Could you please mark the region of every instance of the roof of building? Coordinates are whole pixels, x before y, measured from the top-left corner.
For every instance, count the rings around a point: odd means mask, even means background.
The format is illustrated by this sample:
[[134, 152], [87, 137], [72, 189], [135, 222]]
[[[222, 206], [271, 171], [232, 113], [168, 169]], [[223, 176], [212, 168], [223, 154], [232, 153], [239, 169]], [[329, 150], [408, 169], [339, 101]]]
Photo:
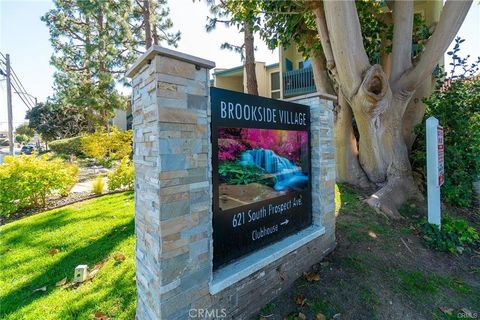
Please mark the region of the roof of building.
[[[215, 69], [213, 73], [213, 75], [216, 75], [227, 76], [243, 70], [244, 65], [240, 65], [232, 68], [224, 69]], [[275, 64], [266, 65], [265, 68], [267, 69], [271, 69], [279, 66], [279, 63], [273, 63]]]

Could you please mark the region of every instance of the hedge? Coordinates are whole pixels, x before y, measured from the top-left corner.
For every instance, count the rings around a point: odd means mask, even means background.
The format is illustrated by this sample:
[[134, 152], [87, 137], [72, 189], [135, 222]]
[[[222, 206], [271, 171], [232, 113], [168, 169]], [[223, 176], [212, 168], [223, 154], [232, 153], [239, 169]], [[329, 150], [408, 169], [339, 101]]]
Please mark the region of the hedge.
[[74, 138], [70, 138], [53, 141], [49, 143], [49, 148], [53, 151], [57, 153], [57, 154], [70, 155], [72, 154], [78, 157], [84, 157], [85, 155], [82, 150], [82, 148], [81, 137], [72, 137]]

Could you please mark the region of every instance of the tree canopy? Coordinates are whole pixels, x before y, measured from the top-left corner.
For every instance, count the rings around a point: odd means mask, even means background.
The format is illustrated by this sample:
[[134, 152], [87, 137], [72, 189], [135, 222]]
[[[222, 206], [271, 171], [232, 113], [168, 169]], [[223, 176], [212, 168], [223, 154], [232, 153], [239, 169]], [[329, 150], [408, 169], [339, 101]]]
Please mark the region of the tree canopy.
[[168, 30], [173, 26], [172, 21], [168, 18], [169, 12], [165, 1], [138, 1], [122, 0], [112, 1], [54, 0], [55, 8], [47, 12], [42, 18], [50, 32], [50, 39], [54, 52], [51, 59], [51, 63], [57, 70], [54, 77], [55, 83], [55, 96], [53, 100], [61, 104], [78, 107], [79, 114], [87, 110], [96, 116], [97, 121], [91, 124], [99, 123], [105, 125], [115, 109], [124, 109], [126, 105], [126, 100], [119, 91], [119, 87], [126, 85], [125, 72], [138, 54], [142, 52], [153, 43], [158, 44], [162, 41], [172, 44], [176, 44], [180, 37], [180, 33], [169, 33]]
[[45, 103], [40, 103], [36, 106], [27, 112], [26, 118], [29, 120], [29, 126], [39, 133], [44, 141], [51, 141], [57, 139], [72, 137], [79, 135], [81, 132], [90, 131], [94, 128], [90, 127], [91, 122], [88, 118], [93, 116], [88, 110], [80, 108], [76, 106], [60, 103], [54, 100], [49, 100]]

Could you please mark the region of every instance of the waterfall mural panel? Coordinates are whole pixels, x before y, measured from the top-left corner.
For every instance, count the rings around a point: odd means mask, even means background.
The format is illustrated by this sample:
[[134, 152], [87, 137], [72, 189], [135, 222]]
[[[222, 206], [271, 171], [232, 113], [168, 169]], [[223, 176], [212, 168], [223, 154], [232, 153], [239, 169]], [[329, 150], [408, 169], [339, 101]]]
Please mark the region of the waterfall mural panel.
[[213, 186], [214, 192], [213, 207], [214, 269], [233, 260], [303, 229], [311, 224], [310, 164], [309, 129], [309, 111], [306, 106], [219, 89], [211, 87], [213, 172]]
[[220, 128], [218, 134], [218, 141], [219, 149], [218, 153], [219, 175], [219, 205], [221, 210], [226, 210], [276, 197], [300, 190], [307, 190], [308, 186], [308, 135], [307, 131], [295, 131], [247, 128]]

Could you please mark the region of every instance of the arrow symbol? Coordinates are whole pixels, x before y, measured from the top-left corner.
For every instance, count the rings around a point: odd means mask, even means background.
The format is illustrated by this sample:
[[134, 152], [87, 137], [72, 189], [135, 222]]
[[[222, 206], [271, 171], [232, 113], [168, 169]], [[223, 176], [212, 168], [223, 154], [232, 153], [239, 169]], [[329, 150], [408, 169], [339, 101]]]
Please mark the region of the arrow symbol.
[[280, 223], [280, 225], [286, 225], [290, 222], [289, 221], [287, 218], [286, 220]]

